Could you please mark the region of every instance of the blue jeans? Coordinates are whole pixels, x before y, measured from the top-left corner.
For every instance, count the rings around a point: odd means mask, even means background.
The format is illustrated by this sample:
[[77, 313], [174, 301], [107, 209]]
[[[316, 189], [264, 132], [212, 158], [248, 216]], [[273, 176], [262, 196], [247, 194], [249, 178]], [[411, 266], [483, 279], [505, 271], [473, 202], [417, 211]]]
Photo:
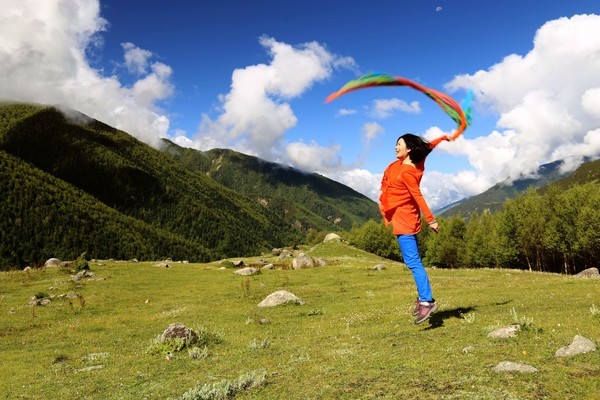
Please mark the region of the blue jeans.
[[416, 235], [404, 234], [406, 235], [398, 235], [398, 240], [404, 261], [404, 262], [411, 271], [416, 284], [418, 295], [420, 301], [429, 302], [433, 301], [432, 291], [428, 277], [420, 257]]

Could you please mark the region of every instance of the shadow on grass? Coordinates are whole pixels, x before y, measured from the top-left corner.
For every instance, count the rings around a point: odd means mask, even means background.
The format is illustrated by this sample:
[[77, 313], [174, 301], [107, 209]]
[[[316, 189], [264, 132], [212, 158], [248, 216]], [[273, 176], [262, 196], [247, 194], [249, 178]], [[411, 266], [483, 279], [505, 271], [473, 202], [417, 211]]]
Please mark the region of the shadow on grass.
[[432, 315], [429, 320], [430, 325], [423, 330], [429, 330], [441, 327], [444, 325], [444, 320], [452, 318], [456, 318], [461, 319], [465, 315], [476, 310], [477, 307], [472, 306], [470, 307], [460, 307], [452, 309], [440, 311], [437, 312]]

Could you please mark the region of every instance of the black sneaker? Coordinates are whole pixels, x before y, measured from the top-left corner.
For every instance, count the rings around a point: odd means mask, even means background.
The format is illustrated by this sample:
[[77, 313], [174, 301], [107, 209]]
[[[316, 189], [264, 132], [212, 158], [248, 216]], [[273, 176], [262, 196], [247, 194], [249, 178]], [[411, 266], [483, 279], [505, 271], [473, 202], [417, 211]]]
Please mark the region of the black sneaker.
[[415, 324], [418, 324], [430, 318], [431, 314], [433, 314], [437, 309], [437, 305], [433, 302], [420, 302], [419, 306], [419, 310], [415, 320]]

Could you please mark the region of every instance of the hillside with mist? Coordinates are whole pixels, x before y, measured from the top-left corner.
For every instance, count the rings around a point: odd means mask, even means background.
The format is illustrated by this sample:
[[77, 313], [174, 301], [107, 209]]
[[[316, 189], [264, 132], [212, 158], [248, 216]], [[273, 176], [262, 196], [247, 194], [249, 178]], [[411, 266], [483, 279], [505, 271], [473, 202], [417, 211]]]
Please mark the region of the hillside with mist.
[[474, 213], [480, 214], [486, 210], [493, 212], [500, 211], [503, 207], [505, 201], [514, 198], [519, 194], [530, 188], [538, 189], [543, 191], [547, 186], [554, 183], [565, 189], [575, 184], [581, 184], [600, 179], [600, 160], [585, 162], [573, 171], [567, 172], [562, 171], [561, 168], [564, 162], [561, 160], [539, 166], [536, 176], [516, 180], [512, 181], [508, 180], [498, 183], [487, 190], [479, 194], [452, 204], [438, 211], [439, 215], [448, 218], [456, 216], [461, 216], [467, 218]]
[[379, 219], [379, 211], [374, 202], [363, 195], [344, 185], [315, 173], [306, 173], [297, 169], [264, 160], [227, 149], [215, 149], [204, 152], [182, 147], [164, 139], [164, 151], [193, 171], [208, 176], [221, 184], [254, 200], [281, 216], [286, 222], [304, 230], [309, 227], [325, 230], [332, 229], [332, 224], [347, 231], [355, 224], [359, 224], [369, 219]]
[[[68, 113], [77, 119], [69, 118], [55, 108], [37, 105], [0, 104], [0, 189], [2, 196], [0, 203], [0, 268], [38, 264], [50, 257], [73, 259], [87, 251], [87, 258], [151, 259], [170, 258], [200, 261], [253, 254], [303, 241], [310, 229], [337, 231], [377, 216], [377, 205], [366, 197], [318, 175], [299, 174], [289, 181], [277, 182], [279, 174], [261, 174], [262, 179], [278, 189], [277, 193], [250, 193], [248, 187], [264, 188], [264, 182], [251, 183], [252, 174], [247, 174], [242, 190], [236, 191], [225, 186], [230, 173], [236, 183], [247, 167], [238, 169], [223, 162], [219, 171], [210, 172], [181, 157], [185, 151], [170, 144], [168, 153], [154, 149], [126, 133], [73, 111]], [[247, 160], [246, 156], [231, 152], [229, 160]], [[195, 152], [188, 159], [203, 159], [202, 153]], [[287, 169], [265, 164], [277, 171]]]

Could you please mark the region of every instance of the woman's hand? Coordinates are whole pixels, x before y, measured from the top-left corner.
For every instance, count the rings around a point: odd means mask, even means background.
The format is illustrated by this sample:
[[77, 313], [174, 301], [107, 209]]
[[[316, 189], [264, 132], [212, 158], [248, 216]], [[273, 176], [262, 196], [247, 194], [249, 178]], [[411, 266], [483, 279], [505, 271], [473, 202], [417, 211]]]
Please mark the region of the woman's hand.
[[434, 222], [429, 223], [429, 227], [436, 233], [440, 232], [439, 231], [439, 225], [437, 221], [432, 221]]

